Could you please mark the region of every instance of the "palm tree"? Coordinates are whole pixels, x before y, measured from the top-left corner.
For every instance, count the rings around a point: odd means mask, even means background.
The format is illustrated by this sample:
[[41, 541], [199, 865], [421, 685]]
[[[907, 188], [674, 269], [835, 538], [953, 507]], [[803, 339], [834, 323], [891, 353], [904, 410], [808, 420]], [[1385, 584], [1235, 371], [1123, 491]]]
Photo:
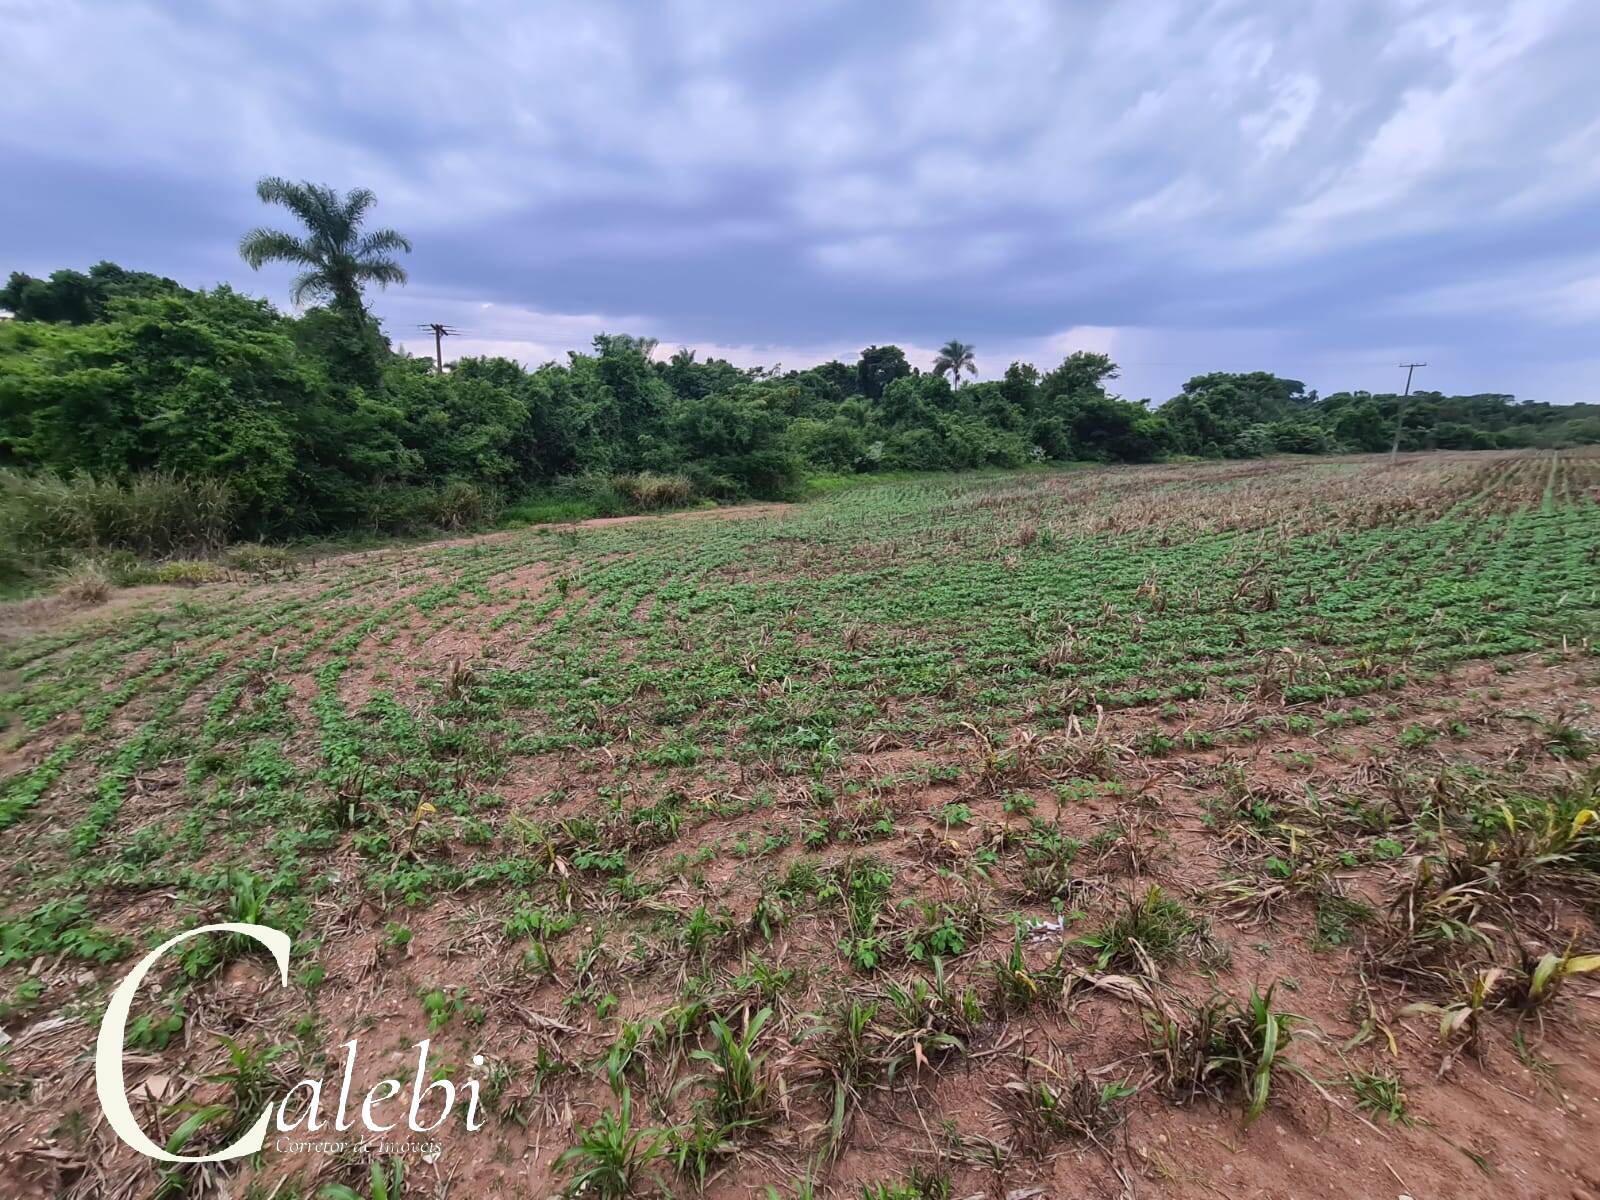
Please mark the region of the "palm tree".
[[976, 376], [975, 346], [953, 339], [943, 346], [933, 365], [934, 373], [938, 375], [950, 374], [953, 387], [960, 387], [962, 371]]
[[259, 227], [244, 236], [239, 246], [242, 257], [254, 270], [269, 262], [287, 262], [303, 268], [291, 286], [291, 300], [298, 305], [308, 298], [326, 299], [335, 307], [357, 316], [365, 314], [362, 285], [373, 282], [381, 286], [406, 283], [406, 272], [392, 256], [395, 251], [411, 252], [410, 241], [392, 228], [361, 234], [360, 225], [377, 198], [372, 191], [358, 187], [342, 197], [335, 189], [306, 182], [295, 183], [278, 177], [265, 177], [258, 182], [257, 194], [264, 203], [279, 204], [292, 211], [309, 233], [304, 237]]

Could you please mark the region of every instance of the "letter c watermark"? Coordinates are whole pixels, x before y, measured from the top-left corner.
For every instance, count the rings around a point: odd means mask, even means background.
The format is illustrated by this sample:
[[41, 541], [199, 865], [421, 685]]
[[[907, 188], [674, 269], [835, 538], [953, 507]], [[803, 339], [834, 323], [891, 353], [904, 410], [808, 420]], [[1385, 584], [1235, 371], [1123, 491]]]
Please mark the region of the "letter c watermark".
[[262, 925], [238, 923], [220, 923], [196, 928], [176, 935], [145, 956], [113, 991], [97, 1037], [95, 1061], [98, 1098], [110, 1126], [126, 1144], [153, 1160], [174, 1163], [199, 1163], [223, 1161], [248, 1156], [263, 1149], [273, 1106], [269, 1103], [255, 1124], [232, 1145], [213, 1154], [201, 1156], [174, 1156], [151, 1140], [138, 1125], [126, 1096], [123, 1073], [123, 1056], [125, 1028], [138, 987], [161, 956], [176, 945], [204, 933], [227, 933], [250, 937], [267, 946], [278, 966], [281, 984], [287, 987], [292, 942], [288, 934]]

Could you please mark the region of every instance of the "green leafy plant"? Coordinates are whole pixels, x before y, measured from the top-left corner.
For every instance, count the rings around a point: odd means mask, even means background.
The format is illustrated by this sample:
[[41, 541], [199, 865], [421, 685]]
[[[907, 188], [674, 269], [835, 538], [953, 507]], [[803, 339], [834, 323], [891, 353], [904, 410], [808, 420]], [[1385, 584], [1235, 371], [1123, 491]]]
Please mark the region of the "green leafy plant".
[[1200, 926], [1184, 905], [1168, 895], [1158, 885], [1153, 885], [1141, 896], [1129, 899], [1122, 908], [1091, 934], [1081, 936], [1076, 941], [1096, 951], [1096, 963], [1100, 970], [1139, 968], [1146, 957], [1153, 962], [1167, 961], [1177, 956], [1184, 943], [1200, 932]]
[[1202, 1092], [1217, 1094], [1233, 1092], [1243, 1096], [1245, 1125], [1251, 1124], [1266, 1108], [1275, 1074], [1285, 1071], [1304, 1074], [1301, 1068], [1284, 1057], [1299, 1017], [1274, 1008], [1276, 984], [1262, 992], [1254, 987], [1243, 1002], [1220, 991], [1179, 1017], [1156, 1012], [1148, 1017], [1155, 1035], [1155, 1051], [1169, 1085], [1183, 1098]]
[[747, 1019], [739, 1032], [720, 1015], [710, 1020], [709, 1029], [713, 1044], [710, 1049], [699, 1049], [692, 1052], [691, 1059], [707, 1066], [711, 1070], [707, 1080], [711, 1085], [713, 1111], [725, 1125], [742, 1125], [756, 1122], [767, 1115], [769, 1084], [765, 1077], [765, 1056], [755, 1052], [754, 1048], [762, 1031], [772, 1016], [771, 1008], [763, 1008]]
[[604, 1200], [623, 1200], [640, 1179], [654, 1179], [650, 1165], [668, 1153], [667, 1131], [657, 1128], [636, 1128], [633, 1123], [632, 1093], [625, 1087], [620, 1093], [618, 1111], [604, 1111], [594, 1122], [578, 1130], [577, 1141], [557, 1158], [556, 1167], [571, 1174], [568, 1191], [573, 1194], [591, 1194]]
[[345, 1184], [339, 1183], [325, 1184], [318, 1192], [319, 1200], [400, 1200], [403, 1193], [404, 1171], [404, 1161], [397, 1157], [386, 1160], [374, 1160], [370, 1165], [366, 1190], [364, 1194]]

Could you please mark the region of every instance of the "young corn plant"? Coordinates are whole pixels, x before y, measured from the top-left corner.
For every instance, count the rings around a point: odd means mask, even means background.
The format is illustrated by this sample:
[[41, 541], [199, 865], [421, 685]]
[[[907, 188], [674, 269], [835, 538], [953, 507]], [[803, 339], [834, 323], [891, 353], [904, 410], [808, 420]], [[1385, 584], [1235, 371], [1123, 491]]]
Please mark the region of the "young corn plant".
[[898, 1066], [908, 1055], [918, 1069], [927, 1067], [936, 1059], [965, 1053], [984, 1016], [982, 1006], [975, 991], [969, 987], [957, 991], [946, 978], [942, 959], [934, 958], [934, 980], [914, 978], [907, 984], [889, 983], [884, 994], [885, 1021], [892, 1027], [889, 1039], [889, 1077], [891, 1081]]
[[1592, 973], [1600, 969], [1600, 954], [1579, 955], [1574, 952], [1570, 943], [1560, 954], [1546, 953], [1536, 958], [1526, 948], [1521, 951], [1522, 967], [1512, 999], [1520, 1007], [1527, 1009], [1541, 1008], [1555, 999], [1567, 979], [1575, 975]]
[[818, 1085], [830, 1095], [828, 1135], [823, 1153], [830, 1157], [841, 1149], [851, 1114], [860, 1102], [860, 1089], [878, 1075], [882, 1062], [873, 1025], [877, 1015], [877, 1005], [851, 997], [832, 1018], [810, 1028], [801, 1035], [802, 1042], [810, 1042]]
[[746, 1022], [741, 1033], [720, 1015], [709, 1022], [713, 1045], [710, 1049], [696, 1049], [690, 1059], [709, 1067], [709, 1075], [703, 1078], [712, 1088], [711, 1107], [720, 1121], [729, 1126], [748, 1126], [763, 1120], [770, 1112], [770, 1085], [766, 1077], [766, 1056], [755, 1052], [755, 1046], [772, 1013], [771, 1008], [763, 1008]]
[[667, 1153], [666, 1131], [656, 1128], [636, 1128], [633, 1123], [631, 1090], [623, 1088], [617, 1113], [605, 1111], [593, 1122], [579, 1131], [577, 1142], [557, 1157], [556, 1168], [571, 1171], [570, 1193], [592, 1195], [602, 1200], [623, 1200], [642, 1179], [661, 1187], [651, 1165]]
[[694, 1182], [697, 1189], [704, 1191], [709, 1173], [716, 1162], [734, 1153], [738, 1147], [735, 1138], [740, 1127], [736, 1125], [719, 1125], [700, 1116], [687, 1124], [675, 1127], [666, 1133], [664, 1156], [681, 1176]]
[[1434, 988], [1448, 982], [1452, 972], [1481, 961], [1492, 948], [1483, 918], [1494, 900], [1495, 881], [1478, 878], [1460, 878], [1466, 872], [1457, 864], [1422, 857], [1412, 877], [1398, 893], [1381, 925], [1366, 939], [1363, 955], [1372, 974]]
[[1051, 993], [1060, 989], [1063, 979], [1062, 952], [1058, 951], [1055, 961], [1048, 966], [1036, 969], [1029, 967], [1023, 950], [1024, 933], [1020, 925], [1015, 931], [1011, 946], [1006, 959], [988, 964], [994, 976], [997, 1005], [1003, 1014], [1023, 1011]]
[[284, 1046], [246, 1047], [227, 1037], [222, 1037], [228, 1053], [228, 1065], [222, 1070], [204, 1077], [207, 1082], [222, 1084], [228, 1087], [232, 1097], [233, 1124], [229, 1128], [230, 1136], [241, 1132], [257, 1119], [277, 1085], [277, 1074], [272, 1065], [288, 1051]]
[[1169, 961], [1177, 956], [1185, 943], [1200, 933], [1200, 926], [1182, 903], [1166, 894], [1158, 885], [1152, 885], [1143, 896], [1129, 899], [1125, 907], [1091, 934], [1080, 937], [1077, 942], [1096, 951], [1097, 970], [1141, 968], [1149, 962]]
[[636, 1021], [622, 1021], [618, 1036], [609, 1048], [603, 1065], [608, 1084], [613, 1092], [620, 1096], [627, 1086], [630, 1079], [637, 1080], [648, 1064], [648, 1049], [661, 1035], [663, 1028], [660, 1020], [647, 1018]]
[[1402, 1015], [1430, 1015], [1438, 1017], [1438, 1037], [1443, 1044], [1459, 1040], [1469, 1049], [1481, 1054], [1481, 1030], [1484, 1014], [1503, 1001], [1499, 993], [1508, 973], [1503, 967], [1490, 967], [1465, 975], [1457, 999], [1443, 1005], [1427, 1002], [1412, 1003], [1399, 1010]]
[[[225, 1120], [237, 1122], [238, 1115], [232, 1107], [224, 1104], [202, 1106], [187, 1116], [165, 1143], [165, 1150], [171, 1155], [196, 1154], [199, 1150], [191, 1145], [200, 1135], [203, 1128], [213, 1122]], [[154, 1194], [156, 1200], [167, 1200], [188, 1195], [192, 1191], [190, 1171], [195, 1169], [187, 1164], [179, 1164], [162, 1170]], [[221, 1139], [218, 1144], [226, 1144], [227, 1139]], [[218, 1128], [234, 1128], [232, 1124]]]
[[767, 1184], [761, 1194], [764, 1200], [815, 1200], [816, 1184], [810, 1172], [804, 1176], [793, 1178], [790, 1182], [790, 1191], [787, 1196], [773, 1184]]
[[386, 1161], [375, 1160], [371, 1163], [367, 1189], [364, 1194], [345, 1184], [333, 1183], [325, 1185], [318, 1193], [319, 1200], [400, 1200], [403, 1191], [404, 1171], [403, 1159], [396, 1157]]

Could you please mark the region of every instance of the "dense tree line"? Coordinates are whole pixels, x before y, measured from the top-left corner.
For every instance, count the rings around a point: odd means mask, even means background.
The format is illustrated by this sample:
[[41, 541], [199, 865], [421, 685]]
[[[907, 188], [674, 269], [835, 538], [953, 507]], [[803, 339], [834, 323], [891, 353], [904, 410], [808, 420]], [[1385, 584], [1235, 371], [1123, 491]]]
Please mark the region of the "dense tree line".
[[[530, 369], [505, 358], [464, 358], [439, 375], [430, 360], [393, 352], [369, 316], [332, 304], [293, 318], [225, 286], [202, 292], [103, 262], [86, 273], [61, 271], [44, 280], [13, 274], [0, 299], [16, 316], [0, 326], [0, 466], [116, 480], [155, 470], [229, 485], [241, 534], [261, 534], [462, 522], [480, 517], [496, 499], [556, 485], [579, 488], [642, 472], [685, 476], [699, 495], [721, 500], [790, 496], [806, 473], [1003, 467], [1075, 459], [1141, 462], [1176, 455], [1221, 457], [1387, 450], [1393, 440], [1401, 397], [1343, 392], [1319, 398], [1297, 382], [1264, 373], [1199, 375], [1159, 409], [1112, 394], [1117, 367], [1105, 354], [1075, 352], [1048, 372], [1016, 362], [997, 380], [951, 386], [946, 374], [919, 372], [895, 346], [868, 346], [857, 359], [784, 372], [739, 367], [682, 350], [658, 362], [650, 342], [622, 335], [597, 335], [591, 351]], [[1518, 403], [1503, 395], [1449, 396], [1420, 391], [1405, 402], [1401, 449], [1517, 447], [1600, 440], [1600, 407]]]
[[226, 487], [235, 534], [261, 536], [473, 523], [509, 497], [552, 490], [615, 504], [790, 497], [808, 473], [1009, 467], [1070, 459], [1140, 462], [1175, 456], [1228, 457], [1389, 449], [1398, 425], [1400, 449], [1479, 448], [1600, 441], [1600, 407], [1518, 403], [1510, 396], [1315, 394], [1298, 382], [1265, 373], [1199, 375], [1159, 408], [1113, 394], [1118, 368], [1107, 355], [1078, 351], [1049, 370], [1014, 362], [999, 379], [975, 383], [975, 347], [951, 340], [929, 373], [917, 370], [898, 346], [868, 346], [857, 359], [784, 372], [700, 359], [689, 349], [661, 357], [654, 339], [600, 333], [589, 351], [530, 369], [505, 358], [463, 358], [441, 374], [430, 360], [395, 352], [366, 308], [362, 287], [405, 282], [397, 256], [411, 247], [395, 230], [362, 231], [374, 197], [274, 179], [259, 184], [260, 198], [290, 210], [305, 236], [258, 228], [244, 237], [240, 252], [252, 266], [279, 260], [296, 266], [295, 300], [323, 302], [294, 317], [225, 286], [199, 291], [109, 263], [39, 278], [13, 272], [0, 297], [12, 317], [0, 324], [0, 468], [117, 484], [150, 474]]

